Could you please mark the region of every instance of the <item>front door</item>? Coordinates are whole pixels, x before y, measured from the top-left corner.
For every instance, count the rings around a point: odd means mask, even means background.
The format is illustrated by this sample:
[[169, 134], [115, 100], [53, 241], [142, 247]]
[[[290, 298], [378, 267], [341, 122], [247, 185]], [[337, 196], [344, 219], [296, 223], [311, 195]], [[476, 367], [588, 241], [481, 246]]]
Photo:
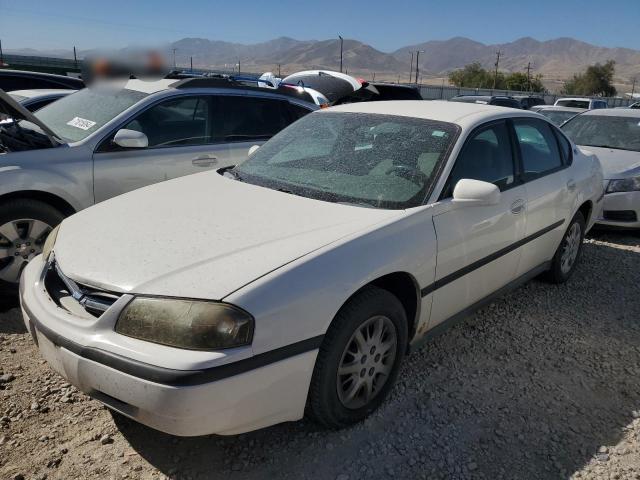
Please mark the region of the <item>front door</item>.
[[165, 100], [138, 114], [122, 128], [144, 132], [148, 139], [148, 148], [122, 148], [112, 144], [113, 135], [101, 143], [94, 155], [94, 194], [96, 202], [151, 184], [186, 175], [234, 164], [229, 151], [225, 146], [221, 137], [222, 127], [222, 118], [218, 98], [211, 96], [182, 96]]
[[[471, 133], [455, 163], [438, 206], [439, 212], [433, 218], [437, 239], [437, 261], [435, 282], [423, 290], [423, 294], [432, 293], [433, 299], [429, 328], [433, 327], [467, 308], [515, 279], [521, 254], [518, 242], [523, 238], [526, 226], [526, 192], [524, 186], [518, 181], [517, 168], [508, 124], [504, 121], [497, 121], [484, 126]], [[466, 206], [453, 202], [451, 196], [457, 182], [463, 178], [487, 181], [498, 186], [501, 191], [499, 204], [490, 206]]]

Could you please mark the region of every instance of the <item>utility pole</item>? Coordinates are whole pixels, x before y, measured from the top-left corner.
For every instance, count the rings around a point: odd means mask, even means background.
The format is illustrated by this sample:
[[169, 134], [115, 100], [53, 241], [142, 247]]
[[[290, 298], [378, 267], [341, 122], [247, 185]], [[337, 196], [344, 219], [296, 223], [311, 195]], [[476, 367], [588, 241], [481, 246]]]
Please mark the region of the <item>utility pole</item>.
[[0, 65], [1, 67], [4, 63], [3, 58], [2, 44], [2, 41], [0, 39]]
[[372, 81], [375, 82], [375, 72], [373, 72], [373, 76]]
[[416, 52], [416, 57], [415, 76], [415, 83], [418, 84], [419, 76], [419, 55], [420, 53], [424, 53], [424, 51], [418, 50]]
[[76, 69], [77, 67], [77, 55], [76, 48], [74, 45], [73, 49], [74, 59], [74, 65]]
[[176, 48], [173, 48], [173, 65], [174, 71], [176, 68]]
[[278, 78], [281, 78], [281, 64], [279, 63], [277, 64], [278, 70]]
[[194, 57], [190, 56], [190, 65], [191, 71], [193, 74], [193, 58]]
[[527, 74], [527, 91], [531, 92], [531, 74], [530, 76], [531, 68], [531, 62], [528, 62], [528, 64], [526, 68]]
[[238, 75], [242, 74], [241, 73], [241, 61], [239, 57], [238, 59]]
[[409, 82], [410, 84], [412, 79], [413, 73], [413, 61], [414, 51], [410, 52], [411, 57], [410, 64], [410, 73]]
[[494, 90], [496, 88], [498, 71], [499, 65], [500, 57], [502, 54], [502, 52], [501, 51], [497, 51], [496, 54], [495, 71], [494, 75], [493, 88]]
[[[631, 97], [632, 101], [634, 98], [636, 82], [637, 79], [634, 77], [632, 86]], [[1, 61], [1, 44], [0, 46], [0, 63]]]
[[340, 42], [340, 71], [342, 74], [343, 68], [343, 37], [340, 35], [338, 35]]

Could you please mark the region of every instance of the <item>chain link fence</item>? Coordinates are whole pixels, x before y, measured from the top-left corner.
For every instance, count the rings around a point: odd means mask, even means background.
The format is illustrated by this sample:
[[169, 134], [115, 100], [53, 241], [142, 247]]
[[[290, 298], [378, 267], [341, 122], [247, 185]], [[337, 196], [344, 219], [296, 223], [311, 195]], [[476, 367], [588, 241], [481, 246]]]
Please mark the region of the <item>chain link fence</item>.
[[594, 98], [607, 101], [609, 108], [629, 106], [635, 100], [618, 97], [587, 97], [570, 95], [542, 94], [538, 94], [534, 92], [504, 90], [454, 87], [442, 85], [441, 86], [433, 85], [420, 85], [420, 91], [423, 99], [432, 100], [438, 99], [447, 100], [459, 95], [479, 95], [490, 96], [497, 95], [502, 96], [531, 95], [543, 97], [546, 104], [553, 105], [558, 98], [566, 97], [579, 98]]

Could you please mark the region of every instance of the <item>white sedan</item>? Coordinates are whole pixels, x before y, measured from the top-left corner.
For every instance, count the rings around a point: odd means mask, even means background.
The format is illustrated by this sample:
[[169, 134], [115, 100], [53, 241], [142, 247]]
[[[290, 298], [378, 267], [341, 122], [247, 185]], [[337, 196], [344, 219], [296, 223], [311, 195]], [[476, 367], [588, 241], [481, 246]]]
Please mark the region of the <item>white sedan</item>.
[[568, 121], [562, 128], [579, 146], [596, 154], [601, 162], [606, 182], [606, 190], [602, 215], [596, 222], [601, 225], [610, 227], [640, 229], [640, 110], [632, 109], [604, 109], [585, 112]]
[[500, 294], [543, 272], [553, 282], [565, 282], [574, 271], [584, 235], [600, 212], [604, 187], [598, 158], [582, 153], [552, 124], [535, 113], [485, 105], [444, 102], [404, 101], [348, 104], [310, 114], [278, 134], [236, 167], [177, 179], [113, 198], [66, 219], [48, 238], [43, 254], [28, 264], [21, 279], [21, 299], [25, 322], [46, 361], [66, 379], [110, 408], [151, 427], [177, 435], [234, 434], [308, 416], [332, 428], [358, 422], [379, 406], [393, 385], [404, 355], [445, 327]]

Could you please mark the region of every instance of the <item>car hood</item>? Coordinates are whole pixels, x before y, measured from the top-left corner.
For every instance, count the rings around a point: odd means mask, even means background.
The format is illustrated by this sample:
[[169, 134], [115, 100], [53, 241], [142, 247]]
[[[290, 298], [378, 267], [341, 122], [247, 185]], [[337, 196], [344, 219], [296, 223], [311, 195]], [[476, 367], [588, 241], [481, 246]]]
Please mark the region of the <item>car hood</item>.
[[640, 175], [640, 152], [607, 148], [586, 146], [582, 146], [579, 148], [595, 153], [600, 161], [605, 179], [613, 179], [624, 178], [632, 176]]
[[199, 298], [220, 299], [258, 278], [292, 261], [341, 238], [402, 214], [403, 211], [380, 210], [318, 201], [236, 181], [213, 171], [180, 178], [141, 189], [112, 199], [85, 210], [62, 222], [54, 249], [56, 260], [63, 273], [77, 282], [112, 291]]
[[32, 123], [41, 129], [43, 133], [47, 136], [53, 145], [56, 146], [62, 143], [57, 137], [55, 133], [44, 123], [22, 105], [0, 88], [0, 113], [12, 118], [16, 121], [25, 120]]

